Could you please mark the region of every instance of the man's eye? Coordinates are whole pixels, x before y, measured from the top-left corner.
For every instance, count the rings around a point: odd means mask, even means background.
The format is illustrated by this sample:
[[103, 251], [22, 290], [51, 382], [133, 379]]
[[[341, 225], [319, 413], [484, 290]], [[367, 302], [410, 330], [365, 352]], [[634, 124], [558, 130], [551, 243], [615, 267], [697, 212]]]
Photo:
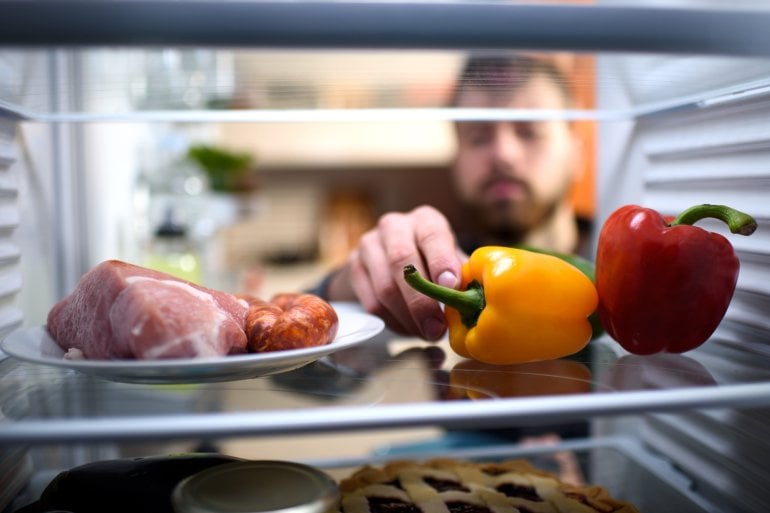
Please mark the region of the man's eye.
[[465, 138], [468, 143], [475, 146], [486, 144], [492, 140], [492, 129], [489, 127], [481, 125], [470, 127], [468, 127]]
[[536, 140], [542, 137], [542, 131], [532, 123], [518, 123], [516, 126], [516, 132], [518, 136], [522, 139], [529, 140]]
[[470, 144], [474, 146], [480, 146], [486, 144], [491, 141], [491, 138], [488, 134], [481, 133], [477, 134], [473, 134], [469, 139]]

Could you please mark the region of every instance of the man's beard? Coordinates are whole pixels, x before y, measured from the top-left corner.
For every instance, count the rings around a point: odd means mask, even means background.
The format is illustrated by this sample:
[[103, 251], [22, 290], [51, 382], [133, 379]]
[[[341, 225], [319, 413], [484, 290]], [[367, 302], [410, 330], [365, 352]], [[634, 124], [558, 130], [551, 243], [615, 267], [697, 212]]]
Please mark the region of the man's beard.
[[476, 219], [485, 230], [490, 243], [513, 245], [522, 243], [530, 232], [546, 223], [555, 213], [558, 207], [558, 201], [538, 202], [529, 195], [526, 199], [512, 200], [501, 200], [471, 209]]

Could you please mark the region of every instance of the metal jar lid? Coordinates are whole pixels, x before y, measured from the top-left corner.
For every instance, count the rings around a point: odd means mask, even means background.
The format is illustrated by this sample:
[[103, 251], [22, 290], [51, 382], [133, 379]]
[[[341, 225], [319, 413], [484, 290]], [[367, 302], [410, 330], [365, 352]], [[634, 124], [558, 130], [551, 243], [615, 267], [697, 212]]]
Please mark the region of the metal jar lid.
[[178, 513], [265, 513], [269, 512], [292, 513], [326, 513], [335, 505], [339, 497], [339, 489], [332, 478], [318, 469], [302, 464], [283, 461], [245, 461], [219, 465], [205, 470], [187, 478], [179, 483], [174, 490], [172, 497], [173, 509]]

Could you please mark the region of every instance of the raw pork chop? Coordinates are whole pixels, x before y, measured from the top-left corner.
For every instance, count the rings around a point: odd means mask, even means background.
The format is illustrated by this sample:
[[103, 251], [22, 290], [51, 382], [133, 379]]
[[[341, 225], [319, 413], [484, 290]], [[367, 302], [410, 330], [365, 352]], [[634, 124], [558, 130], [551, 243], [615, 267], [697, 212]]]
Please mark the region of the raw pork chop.
[[79, 352], [87, 359], [150, 359], [216, 356], [246, 352], [247, 340], [244, 330], [245, 318], [248, 311], [247, 302], [229, 294], [195, 285], [166, 274], [115, 260], [109, 260], [98, 265], [83, 276], [73, 292], [54, 306], [48, 314], [47, 327], [54, 340], [66, 351]]

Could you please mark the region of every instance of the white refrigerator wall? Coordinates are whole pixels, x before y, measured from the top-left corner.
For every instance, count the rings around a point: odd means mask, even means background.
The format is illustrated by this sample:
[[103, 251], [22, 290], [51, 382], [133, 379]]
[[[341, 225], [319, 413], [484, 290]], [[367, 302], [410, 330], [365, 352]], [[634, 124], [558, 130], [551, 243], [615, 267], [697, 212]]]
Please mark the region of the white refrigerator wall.
[[[2, 252], [0, 259], [0, 275], [3, 282], [0, 303], [0, 332], [4, 333], [26, 320], [37, 323], [44, 319], [51, 302], [56, 296], [57, 269], [56, 264], [58, 256], [53, 209], [54, 203], [52, 126], [19, 123], [17, 114], [10, 109], [21, 106], [47, 109], [52, 100], [48, 92], [49, 60], [45, 53], [3, 51], [0, 55], [0, 108], [0, 177], [3, 191], [0, 200], [0, 245]], [[41, 84], [45, 84], [46, 91], [37, 89]]]
[[[754, 215], [760, 226], [751, 237], [731, 236], [719, 222], [698, 224], [726, 235], [736, 249], [742, 264], [737, 291], [715, 339], [704, 346], [699, 356], [727, 375], [751, 376], [754, 368], [752, 354], [770, 352], [767, 341], [770, 336], [770, 213], [770, 66], [766, 63], [749, 63], [740, 59], [709, 60], [641, 57], [606, 57], [599, 60], [599, 76], [628, 77], [624, 87], [599, 83], [598, 106], [630, 106], [656, 98], [651, 84], [665, 84], [665, 77], [683, 73], [690, 78], [677, 96], [692, 99], [692, 107], [623, 123], [606, 123], [599, 127], [598, 215], [600, 223], [619, 205], [635, 202], [671, 215], [698, 203], [725, 203]], [[719, 511], [764, 511], [770, 502], [766, 479], [770, 472], [770, 410], [754, 409], [646, 415], [644, 421], [602, 420], [596, 422], [597, 433], [635, 430], [651, 449], [673, 465], [692, 481], [691, 487], [719, 506]], [[657, 386], [652, 375], [649, 386]]]

